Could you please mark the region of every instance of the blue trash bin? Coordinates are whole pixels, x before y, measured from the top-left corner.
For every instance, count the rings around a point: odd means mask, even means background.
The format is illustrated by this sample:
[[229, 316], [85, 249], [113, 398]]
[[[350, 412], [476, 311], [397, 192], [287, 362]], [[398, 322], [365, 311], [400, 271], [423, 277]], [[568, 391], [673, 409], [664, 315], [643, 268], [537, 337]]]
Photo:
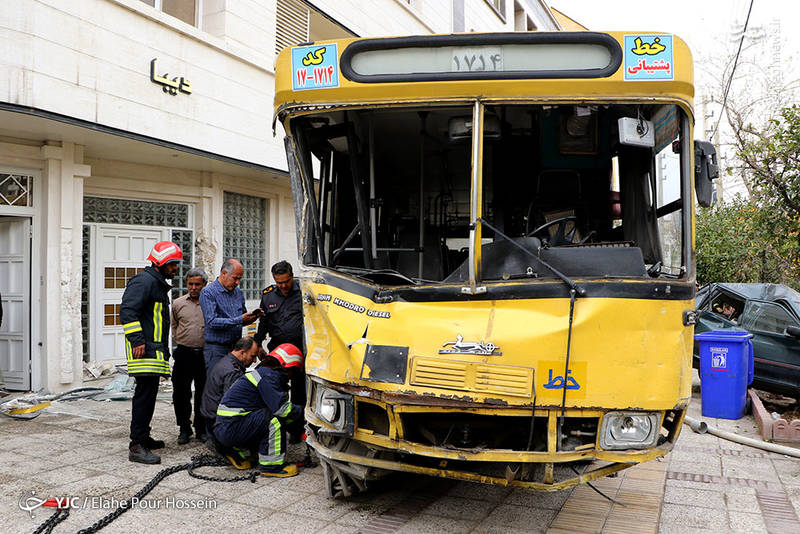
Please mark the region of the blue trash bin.
[[753, 379], [753, 348], [750, 340], [753, 336], [749, 332], [737, 330], [716, 330], [695, 335], [695, 339], [699, 342], [702, 412], [702, 416], [729, 419], [739, 419], [744, 415], [746, 400], [746, 391]]

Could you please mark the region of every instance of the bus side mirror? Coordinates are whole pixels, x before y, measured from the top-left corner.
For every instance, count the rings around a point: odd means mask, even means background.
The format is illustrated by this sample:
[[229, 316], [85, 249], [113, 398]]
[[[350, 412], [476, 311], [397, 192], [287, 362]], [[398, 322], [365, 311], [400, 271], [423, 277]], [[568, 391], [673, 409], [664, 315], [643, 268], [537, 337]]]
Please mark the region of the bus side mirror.
[[698, 202], [702, 207], [710, 207], [713, 203], [714, 197], [713, 193], [712, 180], [719, 176], [719, 172], [716, 154], [716, 150], [712, 143], [704, 141], [694, 140], [695, 160], [695, 189]]

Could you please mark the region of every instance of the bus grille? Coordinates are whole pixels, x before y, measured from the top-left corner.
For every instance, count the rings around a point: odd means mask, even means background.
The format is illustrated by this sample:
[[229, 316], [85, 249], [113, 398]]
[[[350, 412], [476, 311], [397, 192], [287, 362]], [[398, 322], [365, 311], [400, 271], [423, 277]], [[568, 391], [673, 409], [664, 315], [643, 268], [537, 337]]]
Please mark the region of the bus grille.
[[530, 397], [532, 392], [533, 370], [529, 368], [495, 365], [417, 357], [413, 359], [410, 383], [415, 385], [484, 393], [492, 393], [523, 397]]

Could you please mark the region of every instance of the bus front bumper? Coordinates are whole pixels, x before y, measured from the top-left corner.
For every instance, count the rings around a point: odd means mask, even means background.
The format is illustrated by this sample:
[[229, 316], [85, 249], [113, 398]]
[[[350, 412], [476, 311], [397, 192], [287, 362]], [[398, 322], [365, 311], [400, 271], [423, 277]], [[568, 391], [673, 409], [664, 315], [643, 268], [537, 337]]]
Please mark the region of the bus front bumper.
[[[390, 460], [375, 458], [334, 450], [321, 444], [312, 431], [307, 434], [307, 442], [322, 460], [331, 463], [353, 464], [381, 470], [406, 472], [451, 479], [488, 484], [532, 489], [540, 491], [558, 491], [596, 480], [633, 466], [640, 462], [625, 463], [617, 462], [606, 465], [561, 481], [545, 482], [524, 481], [514, 478], [515, 473], [508, 470], [509, 476], [503, 477], [491, 476], [465, 471], [421, 466], [394, 460]], [[648, 452], [654, 457], [661, 457], [671, 449], [671, 443], [669, 447], [661, 446]], [[552, 473], [552, 463], [550, 469]]]

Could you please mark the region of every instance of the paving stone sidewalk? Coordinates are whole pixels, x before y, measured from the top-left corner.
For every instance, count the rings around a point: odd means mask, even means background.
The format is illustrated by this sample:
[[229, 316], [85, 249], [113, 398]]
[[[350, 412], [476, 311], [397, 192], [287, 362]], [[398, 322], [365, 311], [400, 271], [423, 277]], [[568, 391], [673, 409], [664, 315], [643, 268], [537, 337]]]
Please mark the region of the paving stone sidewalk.
[[[746, 447], [708, 435], [697, 435], [685, 426], [675, 450], [665, 458], [623, 471], [616, 477], [599, 480], [593, 485], [616, 502], [611, 502], [586, 485], [554, 494], [405, 475], [393, 476], [380, 486], [349, 501], [326, 499], [320, 467], [302, 470], [297, 478], [228, 483], [202, 481], [182, 471], [165, 479], [140, 503], [101, 532], [298, 532], [386, 534], [395, 533], [549, 533], [732, 532], [800, 533], [800, 460]], [[5, 532], [31, 532], [52, 513], [44, 508], [35, 509], [33, 518], [19, 507], [20, 500], [34, 493], [38, 497], [79, 497], [79, 505], [54, 532], [77, 532], [104, 516], [117, 501], [129, 498], [164, 467], [188, 462], [192, 456], [206, 451], [198, 440], [179, 447], [172, 406], [162, 399], [157, 404], [152, 436], [166, 440], [160, 467], [128, 463], [127, 449], [130, 402], [79, 400], [55, 403], [31, 422], [0, 418], [0, 522]], [[738, 421], [705, 420], [720, 428], [755, 437], [754, 419], [748, 416]], [[230, 468], [202, 468], [203, 473], [230, 477], [240, 473]], [[302, 459], [303, 444], [289, 448], [290, 460]], [[689, 415], [700, 417], [700, 397], [696, 394]]]

